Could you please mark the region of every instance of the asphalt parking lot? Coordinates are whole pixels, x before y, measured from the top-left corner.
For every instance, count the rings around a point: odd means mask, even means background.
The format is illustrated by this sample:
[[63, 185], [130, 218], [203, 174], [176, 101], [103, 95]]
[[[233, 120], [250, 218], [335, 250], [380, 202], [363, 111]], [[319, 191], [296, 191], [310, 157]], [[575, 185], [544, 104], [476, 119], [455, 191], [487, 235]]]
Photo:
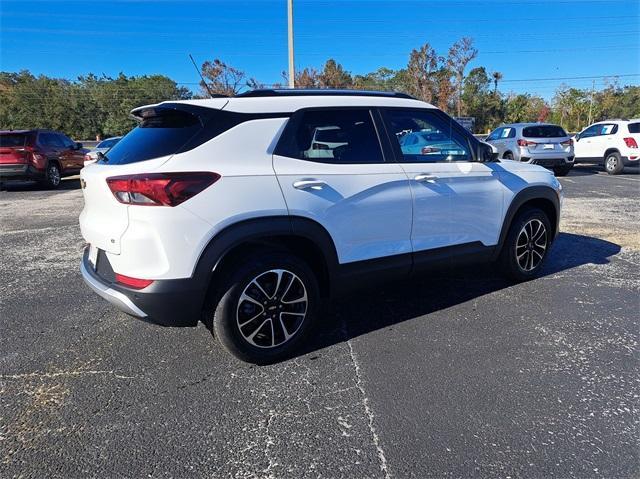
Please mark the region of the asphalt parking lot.
[[578, 167], [562, 180], [566, 196], [560, 235], [541, 278], [525, 284], [510, 285], [487, 268], [437, 273], [418, 281], [363, 292], [338, 300], [327, 314], [325, 331], [296, 359], [263, 368], [242, 364], [223, 351], [205, 328], [169, 329], [135, 320], [119, 312], [84, 286], [78, 270], [83, 243], [77, 221], [83, 202], [77, 179], [65, 181], [61, 192], [40, 191], [29, 185], [11, 186], [0, 194], [0, 477], [326, 477], [534, 477], [627, 478], [640, 476], [639, 412], [640, 408], [640, 177], [635, 170], [614, 178], [593, 167]]

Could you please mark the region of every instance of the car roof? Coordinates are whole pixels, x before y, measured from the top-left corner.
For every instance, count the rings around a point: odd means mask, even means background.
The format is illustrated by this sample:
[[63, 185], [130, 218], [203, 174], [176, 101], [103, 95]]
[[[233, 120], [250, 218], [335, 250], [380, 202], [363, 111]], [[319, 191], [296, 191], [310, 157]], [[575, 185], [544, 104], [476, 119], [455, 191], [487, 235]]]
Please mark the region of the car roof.
[[351, 90], [290, 90], [285, 93], [281, 90], [271, 90], [279, 93], [275, 94], [253, 95], [248, 94], [232, 97], [222, 97], [207, 99], [175, 101], [167, 101], [152, 105], [145, 105], [132, 110], [133, 114], [146, 109], [166, 104], [184, 104], [235, 112], [242, 113], [290, 113], [303, 108], [326, 107], [383, 107], [434, 108], [434, 106], [403, 94], [392, 92], [366, 92]]

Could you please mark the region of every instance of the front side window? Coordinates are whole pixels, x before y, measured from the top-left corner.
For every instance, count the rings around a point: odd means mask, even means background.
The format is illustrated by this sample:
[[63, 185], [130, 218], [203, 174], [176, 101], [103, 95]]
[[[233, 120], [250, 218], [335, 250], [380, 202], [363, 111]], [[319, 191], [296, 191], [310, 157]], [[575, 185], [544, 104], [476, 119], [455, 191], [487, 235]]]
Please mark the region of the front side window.
[[343, 110], [330, 109], [303, 112], [297, 125], [295, 134], [291, 141], [290, 147], [285, 156], [306, 160], [319, 162], [352, 164], [357, 163], [379, 163], [384, 162], [377, 133], [369, 110], [365, 109]]
[[65, 148], [69, 148], [74, 149], [75, 147], [75, 142], [74, 142], [69, 138], [65, 135], [61, 134], [57, 135], [60, 141], [61, 141]]
[[408, 163], [442, 162], [449, 161], [472, 161], [467, 139], [455, 129], [451, 123], [447, 123], [429, 111], [388, 109], [385, 113], [385, 118], [391, 137], [397, 139], [401, 155], [401, 161]]
[[486, 141], [492, 141], [497, 139], [500, 138], [503, 128], [497, 128], [487, 137]]
[[601, 125], [592, 125], [583, 131], [580, 135], [581, 138], [586, 138], [595, 136], [599, 135]]

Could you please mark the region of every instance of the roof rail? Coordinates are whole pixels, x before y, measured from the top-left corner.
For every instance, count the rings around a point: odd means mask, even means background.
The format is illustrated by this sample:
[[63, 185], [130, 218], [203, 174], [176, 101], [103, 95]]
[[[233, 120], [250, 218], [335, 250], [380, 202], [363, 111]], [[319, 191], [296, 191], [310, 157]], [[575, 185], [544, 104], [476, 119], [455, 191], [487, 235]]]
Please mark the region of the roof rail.
[[350, 89], [256, 89], [235, 95], [238, 97], [246, 98], [251, 97], [269, 97], [292, 96], [361, 96], [384, 97], [410, 99], [417, 99], [405, 93], [390, 91], [348, 90]]

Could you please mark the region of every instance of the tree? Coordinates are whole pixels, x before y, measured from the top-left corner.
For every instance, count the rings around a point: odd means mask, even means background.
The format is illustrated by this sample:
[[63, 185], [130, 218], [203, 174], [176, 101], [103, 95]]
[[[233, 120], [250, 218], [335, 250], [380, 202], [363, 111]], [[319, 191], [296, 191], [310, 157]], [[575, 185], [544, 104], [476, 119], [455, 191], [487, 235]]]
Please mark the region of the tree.
[[350, 73], [345, 71], [343, 67], [333, 59], [329, 59], [325, 64], [322, 72], [318, 77], [318, 82], [320, 87], [329, 88], [350, 88], [354, 84]]
[[295, 76], [295, 86], [298, 88], [315, 88], [319, 87], [320, 83], [320, 76], [318, 72], [315, 68], [307, 67], [302, 70], [296, 71]]
[[498, 84], [499, 82], [503, 77], [502, 73], [496, 71], [492, 73], [492, 75], [494, 83], [494, 93], [497, 93], [498, 88]]
[[209, 95], [206, 87], [204, 83], [212, 93], [221, 95], [230, 96], [238, 94], [243, 88], [247, 86], [248, 81], [244, 72], [228, 65], [217, 58], [212, 61], [205, 61], [202, 65], [201, 72], [206, 82], [200, 82], [204, 96]]
[[503, 119], [503, 108], [501, 96], [496, 92], [491, 90], [491, 80], [484, 67], [478, 67], [471, 70], [464, 81], [464, 87], [462, 97], [465, 108], [466, 114], [475, 118], [475, 127], [477, 131], [484, 131], [487, 129], [495, 127]]
[[455, 87], [457, 95], [456, 101], [457, 115], [461, 117], [462, 111], [462, 92], [464, 76], [464, 72], [468, 64], [476, 57], [478, 52], [473, 45], [473, 40], [468, 37], [464, 37], [452, 45], [449, 50], [447, 63], [449, 67], [454, 74], [456, 80]]
[[415, 48], [410, 54], [407, 70], [408, 88], [410, 94], [428, 103], [435, 103], [438, 84], [437, 72], [441, 69], [442, 58], [438, 56], [435, 50], [431, 47], [429, 43], [426, 43], [417, 50]]

